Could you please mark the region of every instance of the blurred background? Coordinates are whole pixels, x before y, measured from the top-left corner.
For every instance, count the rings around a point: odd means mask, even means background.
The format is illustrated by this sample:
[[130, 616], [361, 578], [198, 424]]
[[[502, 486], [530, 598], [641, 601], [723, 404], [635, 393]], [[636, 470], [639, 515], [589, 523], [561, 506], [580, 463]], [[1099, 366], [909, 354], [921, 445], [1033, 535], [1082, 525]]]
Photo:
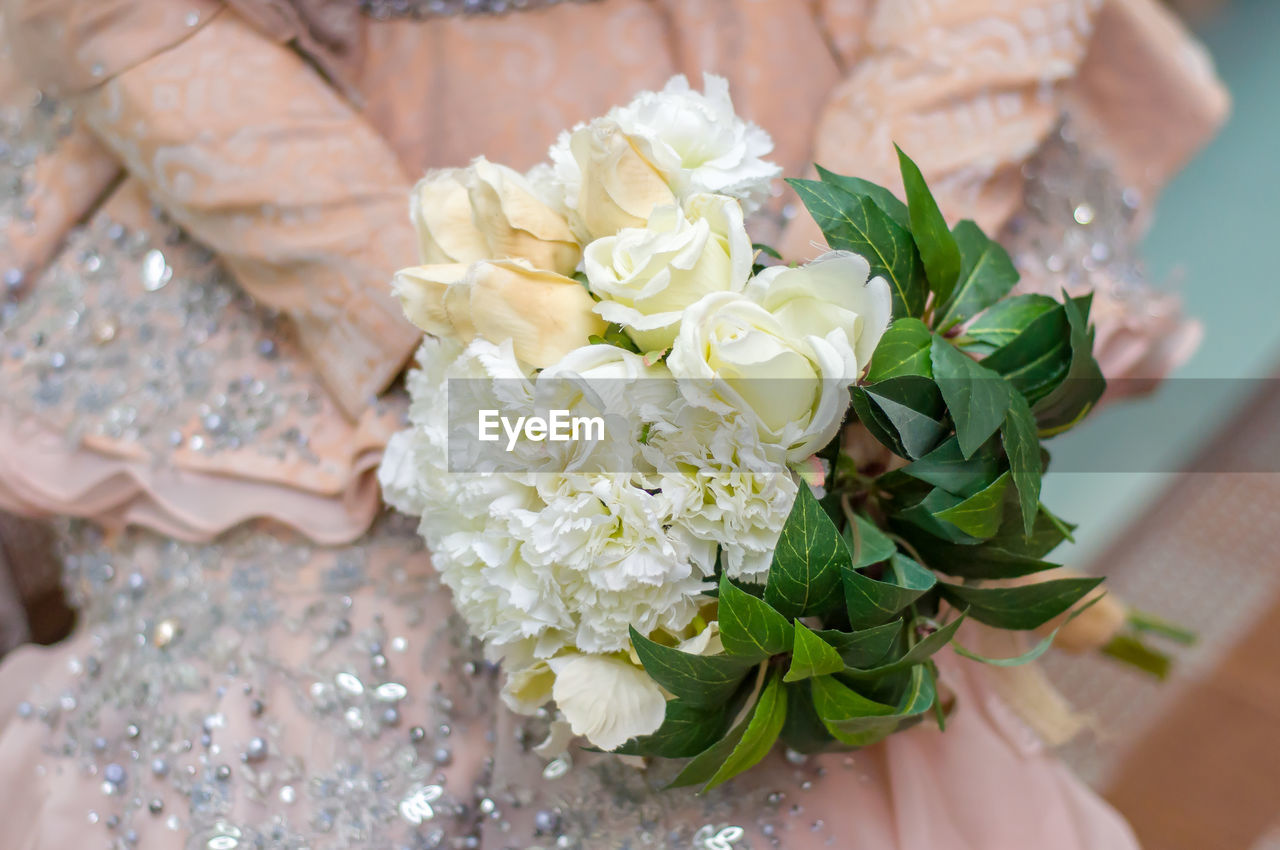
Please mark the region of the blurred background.
[[1097, 728], [1066, 747], [1065, 757], [1130, 818], [1147, 848], [1157, 850], [1273, 850], [1280, 847], [1280, 448], [1280, 282], [1273, 244], [1280, 225], [1280, 7], [1276, 0], [1187, 1], [1178, 4], [1210, 52], [1233, 99], [1231, 118], [1215, 140], [1164, 190], [1143, 248], [1150, 280], [1183, 296], [1187, 312], [1204, 323], [1204, 340], [1192, 359], [1150, 397], [1104, 408], [1080, 428], [1051, 443], [1054, 470], [1046, 479], [1044, 502], [1080, 526], [1075, 542], [1054, 554], [1067, 563], [1107, 576], [1114, 592], [1199, 632], [1198, 645], [1182, 652], [1168, 680], [1159, 683], [1099, 658], [1056, 657], [1047, 662], [1053, 679], [1076, 704], [1090, 706]]
[[[1079, 569], [1108, 576], [1113, 592], [1198, 633], [1199, 643], [1178, 653], [1178, 663], [1164, 683], [1103, 658], [1050, 657], [1045, 664], [1056, 684], [1075, 704], [1091, 707], [1092, 729], [1062, 751], [1070, 763], [1124, 812], [1150, 850], [1280, 850], [1280, 629], [1272, 625], [1280, 618], [1280, 381], [1280, 176], [1280, 0], [1170, 0], [1206, 44], [1235, 103], [1223, 132], [1164, 191], [1143, 249], [1150, 280], [1184, 299], [1186, 312], [1202, 321], [1205, 338], [1195, 356], [1149, 397], [1104, 407], [1088, 423], [1051, 443], [1055, 461], [1045, 483], [1044, 502], [1081, 528], [1058, 558]], [[67, 632], [74, 618], [62, 601], [47, 537], [39, 525], [0, 516], [0, 653], [20, 641], [54, 642]]]

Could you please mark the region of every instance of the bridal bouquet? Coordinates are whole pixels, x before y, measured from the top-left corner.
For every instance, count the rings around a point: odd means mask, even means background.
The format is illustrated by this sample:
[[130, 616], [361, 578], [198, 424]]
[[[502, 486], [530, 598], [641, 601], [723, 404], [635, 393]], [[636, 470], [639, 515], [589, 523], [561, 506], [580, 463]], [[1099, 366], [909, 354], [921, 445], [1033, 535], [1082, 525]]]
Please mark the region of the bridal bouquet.
[[[546, 163], [525, 174], [486, 160], [429, 174], [412, 194], [422, 264], [399, 272], [393, 284], [408, 317], [426, 333], [410, 383], [410, 426], [391, 440], [380, 475], [388, 502], [415, 517], [460, 614], [505, 670], [504, 699], [525, 714], [551, 703], [573, 731], [599, 750], [688, 761], [676, 784], [715, 785], [757, 763], [778, 741], [803, 752], [865, 746], [931, 715], [945, 722], [933, 659], [967, 618], [997, 629], [1035, 630], [1085, 605], [1099, 578], [1026, 579], [1055, 566], [1043, 559], [1071, 530], [1041, 505], [1042, 440], [1078, 423], [1100, 397], [1105, 383], [1091, 352], [1090, 299], [1009, 294], [1019, 276], [1005, 251], [969, 220], [949, 229], [914, 163], [900, 153], [907, 202], [876, 184], [819, 170], [820, 180], [790, 180], [833, 250], [804, 265], [783, 265], [769, 248], [752, 244], [743, 221], [762, 206], [780, 169], [766, 160], [772, 144], [765, 131], [735, 116], [725, 81], [709, 75], [700, 94], [681, 77], [561, 136]], [[1051, 645], [1051, 633], [1019, 660], [1031, 660]]]

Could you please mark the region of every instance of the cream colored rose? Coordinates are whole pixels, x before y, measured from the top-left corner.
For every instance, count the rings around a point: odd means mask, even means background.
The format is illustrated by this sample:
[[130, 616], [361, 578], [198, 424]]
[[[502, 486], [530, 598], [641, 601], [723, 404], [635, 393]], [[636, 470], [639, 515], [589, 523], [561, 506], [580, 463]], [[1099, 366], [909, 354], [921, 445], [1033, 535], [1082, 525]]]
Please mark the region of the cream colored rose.
[[633, 142], [611, 121], [602, 119], [576, 129], [551, 150], [558, 176], [564, 188], [566, 205], [575, 232], [584, 244], [601, 237], [610, 236], [625, 228], [642, 228], [656, 207], [674, 203], [675, 197], [665, 178], [639, 151]]
[[629, 228], [589, 244], [584, 254], [584, 267], [591, 291], [603, 300], [595, 308], [604, 319], [624, 326], [642, 351], [666, 350], [675, 339], [683, 309], [707, 294], [719, 291], [742, 291], [751, 270], [752, 250], [739, 202], [726, 196], [703, 194], [692, 196], [683, 207], [667, 205], [654, 209], [645, 228]]
[[542, 193], [525, 176], [509, 168], [478, 158], [467, 169], [448, 169], [431, 173], [416, 186], [411, 200], [411, 216], [418, 232], [420, 252], [423, 264], [454, 263], [467, 264], [485, 259], [525, 259], [535, 267], [570, 275], [577, 267], [581, 251], [564, 217], [541, 198]]
[[556, 674], [552, 692], [557, 707], [569, 723], [574, 734], [584, 736], [593, 745], [603, 750], [614, 750], [632, 738], [655, 732], [664, 721], [666, 702], [663, 692], [642, 668], [625, 659], [610, 655], [588, 655], [575, 654], [551, 659], [548, 664]]
[[540, 198], [537, 189], [524, 176], [509, 168], [478, 158], [471, 166], [469, 188], [474, 220], [488, 243], [489, 259], [521, 258], [529, 261], [534, 267], [568, 275], [574, 273], [582, 253], [565, 218]]
[[409, 319], [421, 329], [436, 336], [451, 337], [466, 343], [479, 336], [497, 344], [511, 339], [517, 359], [537, 369], [552, 365], [569, 352], [585, 344], [591, 335], [604, 333], [606, 323], [593, 312], [594, 301], [577, 280], [534, 267], [526, 260], [479, 261], [468, 267], [460, 264], [427, 265], [404, 269], [395, 276], [393, 287]]
[[848, 387], [857, 377], [856, 357], [841, 335], [797, 337], [789, 332], [777, 317], [739, 293], [710, 294], [687, 309], [667, 363], [688, 402], [723, 414], [738, 410], [755, 417], [762, 442], [781, 447], [789, 463], [807, 458], [832, 440], [849, 404]]
[[794, 268], [774, 267], [764, 270], [747, 284], [746, 294], [775, 316], [790, 335], [799, 338], [811, 335], [825, 337], [834, 331], [842, 331], [855, 352], [858, 371], [864, 370], [892, 317], [892, 299], [888, 283], [880, 277], [869, 280], [870, 266], [863, 257], [849, 252], [837, 251], [825, 254], [807, 265]]
[[420, 262], [425, 265], [448, 263], [467, 264], [490, 257], [487, 241], [474, 220], [468, 185], [470, 181], [469, 169], [451, 168], [431, 171], [414, 186], [410, 201], [410, 215], [418, 236]]

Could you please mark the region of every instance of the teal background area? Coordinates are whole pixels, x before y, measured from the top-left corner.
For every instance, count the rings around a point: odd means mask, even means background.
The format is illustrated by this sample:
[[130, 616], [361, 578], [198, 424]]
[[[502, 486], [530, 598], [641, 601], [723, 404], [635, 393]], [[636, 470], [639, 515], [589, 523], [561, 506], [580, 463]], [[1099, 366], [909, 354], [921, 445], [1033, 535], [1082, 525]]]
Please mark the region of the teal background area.
[[[1045, 479], [1043, 502], [1058, 514], [1080, 524], [1075, 541], [1054, 554], [1058, 560], [1085, 567], [1167, 487], [1176, 485], [1173, 473], [1213, 437], [1259, 384], [1238, 379], [1272, 377], [1280, 367], [1280, 158], [1280, 3], [1275, 0], [1236, 0], [1197, 29], [1233, 99], [1232, 114], [1217, 138], [1164, 190], [1143, 247], [1151, 281], [1183, 295], [1187, 312], [1204, 322], [1205, 335], [1199, 351], [1172, 377], [1196, 380], [1194, 394], [1188, 385], [1158, 390], [1153, 397], [1103, 408], [1076, 430], [1047, 443], [1057, 467], [1068, 468], [1100, 445], [1117, 444], [1133, 454], [1128, 468], [1170, 472], [1050, 472]], [[1175, 486], [1195, 486], [1198, 475], [1183, 479]]]

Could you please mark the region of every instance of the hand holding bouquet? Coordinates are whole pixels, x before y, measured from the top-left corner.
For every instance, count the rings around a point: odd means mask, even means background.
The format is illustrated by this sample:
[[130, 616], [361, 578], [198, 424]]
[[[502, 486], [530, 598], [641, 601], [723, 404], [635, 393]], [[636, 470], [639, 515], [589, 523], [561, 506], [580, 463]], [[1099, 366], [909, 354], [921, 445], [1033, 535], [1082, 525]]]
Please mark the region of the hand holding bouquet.
[[[950, 643], [966, 618], [1000, 629], [1035, 630], [1074, 608], [1099, 584], [1096, 578], [1024, 579], [1055, 566], [1043, 559], [1070, 531], [1038, 501], [1045, 456], [1039, 440], [1071, 427], [1091, 409], [1105, 386], [1091, 351], [1089, 300], [1009, 294], [1018, 276], [1006, 252], [969, 220], [949, 229], [914, 163], [900, 154], [907, 203], [877, 185], [820, 170], [819, 181], [791, 181], [834, 250], [803, 266], [763, 265], [744, 225], [778, 175], [765, 131], [735, 116], [724, 80], [709, 75], [700, 94], [680, 78], [560, 137], [547, 163], [524, 175], [487, 161], [427, 175], [412, 196], [423, 264], [398, 273], [394, 286], [410, 319], [427, 334], [410, 380], [411, 424], [390, 444], [380, 477], [389, 503], [415, 516], [458, 611], [506, 671], [505, 701], [526, 714], [552, 702], [575, 734], [604, 751], [689, 760], [677, 784], [715, 785], [758, 762], [779, 739], [801, 752], [866, 746], [931, 714], [944, 721], [933, 654]], [[1051, 634], [1019, 660], [1031, 660], [1050, 646]], [[882, 449], [858, 452], [868, 434]]]

